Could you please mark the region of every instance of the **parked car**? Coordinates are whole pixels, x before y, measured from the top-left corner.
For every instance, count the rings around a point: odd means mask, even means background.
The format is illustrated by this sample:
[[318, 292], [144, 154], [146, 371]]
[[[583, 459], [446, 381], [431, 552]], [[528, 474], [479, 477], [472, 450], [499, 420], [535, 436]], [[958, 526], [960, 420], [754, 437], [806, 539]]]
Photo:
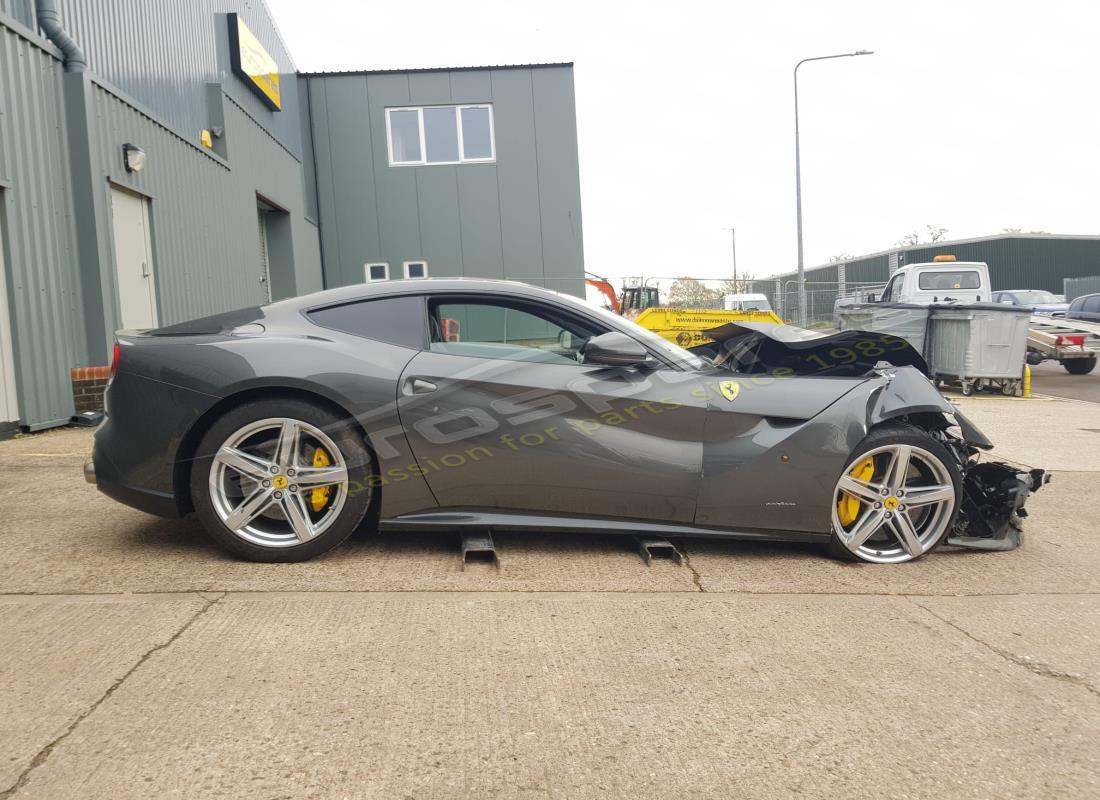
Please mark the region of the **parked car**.
[[1067, 319], [1074, 319], [1093, 322], [1100, 322], [1100, 293], [1095, 293], [1077, 297], [1071, 302], [1065, 315]]
[[1030, 307], [1035, 314], [1054, 316], [1064, 316], [1069, 306], [1064, 297], [1045, 290], [1027, 290], [1003, 290], [993, 293], [993, 302], [1023, 307]]
[[157, 329], [117, 333], [105, 421], [98, 429], [85, 477], [120, 502], [160, 515], [179, 516], [194, 511], [216, 542], [241, 557], [259, 561], [301, 561], [335, 548], [357, 530], [483, 531], [488, 528], [763, 539], [827, 543], [841, 557], [876, 563], [899, 563], [920, 557], [943, 542], [985, 549], [1009, 549], [1019, 543], [1015, 516], [1046, 475], [977, 457], [991, 442], [937, 392], [904, 339], [878, 334], [840, 334], [847, 348], [817, 334], [775, 323], [727, 323], [711, 337], [730, 344], [728, 361], [710, 363], [622, 317], [564, 295], [518, 283], [467, 279], [423, 279], [344, 287]]

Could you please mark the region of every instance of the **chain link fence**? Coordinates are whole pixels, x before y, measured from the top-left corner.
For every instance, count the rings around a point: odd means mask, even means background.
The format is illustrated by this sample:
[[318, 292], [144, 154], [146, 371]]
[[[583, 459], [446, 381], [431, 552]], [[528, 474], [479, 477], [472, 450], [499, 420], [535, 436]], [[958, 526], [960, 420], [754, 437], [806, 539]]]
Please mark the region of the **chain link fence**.
[[878, 282], [868, 283], [840, 281], [806, 281], [805, 286], [806, 310], [805, 321], [801, 322], [799, 285], [796, 279], [750, 281], [747, 291], [763, 293], [768, 297], [777, 314], [787, 323], [797, 325], [803, 324], [809, 328], [826, 328], [835, 327], [834, 311], [838, 305], [850, 305], [868, 301], [873, 296], [878, 297], [885, 284]]

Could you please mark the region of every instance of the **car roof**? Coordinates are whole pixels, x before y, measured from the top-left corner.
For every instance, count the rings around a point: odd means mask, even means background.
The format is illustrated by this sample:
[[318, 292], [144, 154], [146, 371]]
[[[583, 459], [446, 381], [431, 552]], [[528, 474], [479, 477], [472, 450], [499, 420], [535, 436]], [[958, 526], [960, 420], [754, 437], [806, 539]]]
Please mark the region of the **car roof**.
[[[402, 279], [372, 282], [324, 290], [272, 303], [263, 308], [274, 311], [303, 310], [369, 299], [396, 296], [472, 292], [497, 294], [535, 299], [566, 299], [576, 302], [584, 302], [578, 297], [516, 281], [491, 279], [452, 277], [434, 277], [421, 279]], [[577, 278], [578, 288], [583, 285], [583, 279]]]

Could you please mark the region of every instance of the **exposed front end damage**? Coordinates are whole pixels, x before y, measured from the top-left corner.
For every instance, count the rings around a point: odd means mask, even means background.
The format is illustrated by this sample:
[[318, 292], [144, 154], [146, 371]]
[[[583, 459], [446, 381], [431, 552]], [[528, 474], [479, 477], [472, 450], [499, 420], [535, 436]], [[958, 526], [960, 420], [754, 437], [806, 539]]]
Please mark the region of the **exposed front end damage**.
[[1050, 474], [1041, 469], [1022, 471], [1001, 462], [984, 462], [971, 465], [964, 477], [962, 504], [952, 533], [946, 541], [948, 545], [984, 550], [998, 551], [1016, 549], [1022, 542], [1022, 519], [1028, 515], [1024, 505], [1030, 493], [1038, 490], [1050, 480]]
[[861, 331], [849, 331], [828, 335], [784, 325], [733, 323], [705, 332], [716, 342], [705, 355], [737, 372], [831, 376], [865, 376], [881, 382], [869, 397], [867, 428], [893, 420], [921, 428], [940, 440], [954, 454], [964, 482], [960, 507], [946, 545], [989, 551], [1011, 550], [1021, 545], [1026, 498], [1051, 480], [1046, 470], [1023, 468], [1001, 462], [982, 460], [982, 453], [993, 448], [993, 442], [939, 393], [927, 376], [927, 368], [920, 354], [899, 337]]

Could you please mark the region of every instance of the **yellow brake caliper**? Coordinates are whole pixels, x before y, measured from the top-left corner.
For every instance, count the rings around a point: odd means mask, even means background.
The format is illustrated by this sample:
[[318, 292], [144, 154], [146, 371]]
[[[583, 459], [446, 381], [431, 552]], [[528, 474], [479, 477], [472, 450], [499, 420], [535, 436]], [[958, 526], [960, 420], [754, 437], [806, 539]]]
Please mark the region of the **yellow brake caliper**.
[[[843, 494], [838, 502], [838, 519], [845, 528], [856, 520], [860, 512], [861, 502], [857, 499], [847, 494]], [[874, 459], [868, 458], [858, 464], [850, 471], [849, 475], [854, 478], [865, 481], [870, 481], [874, 473]]]
[[[320, 512], [328, 502], [332, 486], [325, 486], [312, 489], [310, 495], [310, 501], [313, 512]], [[322, 467], [329, 466], [331, 462], [328, 454], [323, 448], [317, 447], [314, 453], [312, 462], [314, 467]]]

